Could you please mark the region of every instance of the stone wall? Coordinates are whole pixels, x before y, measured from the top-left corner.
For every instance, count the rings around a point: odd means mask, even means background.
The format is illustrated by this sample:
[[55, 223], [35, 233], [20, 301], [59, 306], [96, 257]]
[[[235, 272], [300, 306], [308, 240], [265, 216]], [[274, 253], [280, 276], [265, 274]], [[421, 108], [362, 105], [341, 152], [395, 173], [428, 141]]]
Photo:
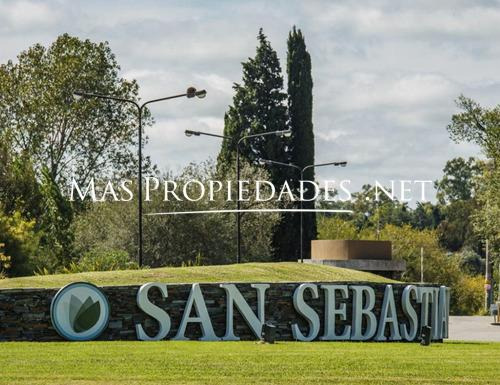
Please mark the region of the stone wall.
[[[51, 324], [50, 303], [58, 289], [1, 289], [0, 294], [0, 341], [55, 341], [62, 340]], [[102, 288], [110, 303], [111, 313], [108, 327], [97, 340], [136, 340], [135, 323], [142, 323], [148, 335], [155, 335], [158, 330], [157, 322], [142, 312], [136, 305], [136, 297], [139, 286], [115, 286]], [[297, 323], [306, 333], [308, 324], [295, 310], [293, 304], [293, 294], [299, 283], [272, 283], [266, 293], [265, 315], [267, 320], [276, 326], [276, 338], [280, 340], [292, 340], [291, 323]], [[158, 290], [154, 287], [150, 292], [150, 299], [157, 305], [165, 309], [171, 318], [171, 328], [167, 340], [176, 334], [191, 287], [191, 284], [168, 284], [168, 298], [162, 299]], [[225, 292], [216, 284], [200, 284], [201, 288], [216, 335], [221, 337], [225, 334], [226, 316]], [[234, 314], [234, 333], [243, 340], [256, 340], [256, 338], [236, 308]], [[386, 284], [354, 282], [335, 282], [331, 284], [366, 285], [374, 288], [376, 295], [376, 303], [374, 312], [378, 319]], [[305, 295], [306, 302], [316, 310], [320, 317], [322, 330], [324, 326], [324, 290], [319, 290], [319, 299], [312, 299], [308, 291]], [[235, 284], [255, 312], [257, 303], [256, 292], [249, 284]], [[393, 284], [394, 294], [400, 322], [405, 320], [400, 303], [401, 294], [406, 284]], [[199, 324], [189, 324], [185, 335], [191, 339], [196, 339], [201, 336]], [[345, 300], [347, 308], [347, 319], [351, 320], [352, 298]], [[414, 305], [416, 312], [420, 315], [420, 305]], [[338, 297], [339, 304], [343, 301]], [[319, 335], [324, 334], [321, 329]]]

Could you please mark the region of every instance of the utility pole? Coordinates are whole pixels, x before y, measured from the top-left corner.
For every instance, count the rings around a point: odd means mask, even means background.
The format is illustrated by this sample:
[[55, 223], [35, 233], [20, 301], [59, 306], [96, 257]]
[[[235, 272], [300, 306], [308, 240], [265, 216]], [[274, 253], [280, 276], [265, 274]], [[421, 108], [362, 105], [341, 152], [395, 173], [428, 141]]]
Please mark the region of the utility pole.
[[489, 265], [489, 243], [487, 239], [485, 242], [485, 310], [489, 312], [490, 301], [491, 283], [491, 279]]
[[420, 265], [421, 269], [420, 280], [421, 283], [424, 283], [424, 251], [423, 247], [421, 247], [420, 252]]

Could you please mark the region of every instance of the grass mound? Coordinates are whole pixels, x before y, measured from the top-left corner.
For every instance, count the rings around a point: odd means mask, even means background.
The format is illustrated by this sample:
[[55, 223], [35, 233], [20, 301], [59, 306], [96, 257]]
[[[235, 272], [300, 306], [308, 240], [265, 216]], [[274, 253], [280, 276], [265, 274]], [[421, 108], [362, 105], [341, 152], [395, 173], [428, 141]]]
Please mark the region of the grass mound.
[[138, 270], [131, 270], [48, 275], [44, 276], [34, 276], [6, 279], [0, 280], [0, 288], [54, 288], [61, 287], [71, 282], [84, 281], [93, 283], [99, 286], [124, 285], [142, 284], [148, 282], [182, 283], [239, 282], [299, 282], [340, 281], [389, 282], [395, 282], [374, 274], [353, 270], [328, 266], [287, 262], [281, 263], [252, 263], [224, 265], [185, 267], [172, 267]]

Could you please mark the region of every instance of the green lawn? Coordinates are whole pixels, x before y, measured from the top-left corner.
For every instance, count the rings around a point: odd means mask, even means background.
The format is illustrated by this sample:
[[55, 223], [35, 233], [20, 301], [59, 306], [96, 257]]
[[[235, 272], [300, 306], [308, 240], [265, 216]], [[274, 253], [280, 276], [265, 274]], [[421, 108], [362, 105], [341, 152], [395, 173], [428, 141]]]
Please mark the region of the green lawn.
[[57, 343], [0, 343], [0, 384], [80, 384], [198, 384], [335, 384], [500, 384], [500, 343], [468, 343], [448, 342], [425, 347], [411, 343], [362, 343], [318, 342], [312, 343], [280, 342], [274, 345], [264, 345], [253, 342], [114, 342]]
[[147, 282], [158, 281], [167, 283], [220, 282], [286, 282], [329, 281], [354, 281], [387, 282], [392, 281], [377, 275], [353, 270], [327, 266], [287, 262], [285, 263], [251, 263], [227, 265], [188, 267], [174, 267], [150, 269], [101, 272], [92, 272], [73, 274], [63, 274], [43, 276], [34, 276], [0, 280], [0, 288], [47, 287], [61, 287], [71, 282], [82, 281], [90, 282], [99, 286], [143, 284]]

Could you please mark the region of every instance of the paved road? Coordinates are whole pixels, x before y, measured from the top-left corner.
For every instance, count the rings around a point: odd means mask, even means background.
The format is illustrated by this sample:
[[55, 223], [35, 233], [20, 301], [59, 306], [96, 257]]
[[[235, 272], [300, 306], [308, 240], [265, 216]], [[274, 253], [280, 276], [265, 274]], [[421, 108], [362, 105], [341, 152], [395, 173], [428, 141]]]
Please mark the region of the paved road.
[[476, 341], [500, 342], [500, 325], [491, 325], [493, 318], [492, 316], [450, 316], [449, 323], [449, 340]]

